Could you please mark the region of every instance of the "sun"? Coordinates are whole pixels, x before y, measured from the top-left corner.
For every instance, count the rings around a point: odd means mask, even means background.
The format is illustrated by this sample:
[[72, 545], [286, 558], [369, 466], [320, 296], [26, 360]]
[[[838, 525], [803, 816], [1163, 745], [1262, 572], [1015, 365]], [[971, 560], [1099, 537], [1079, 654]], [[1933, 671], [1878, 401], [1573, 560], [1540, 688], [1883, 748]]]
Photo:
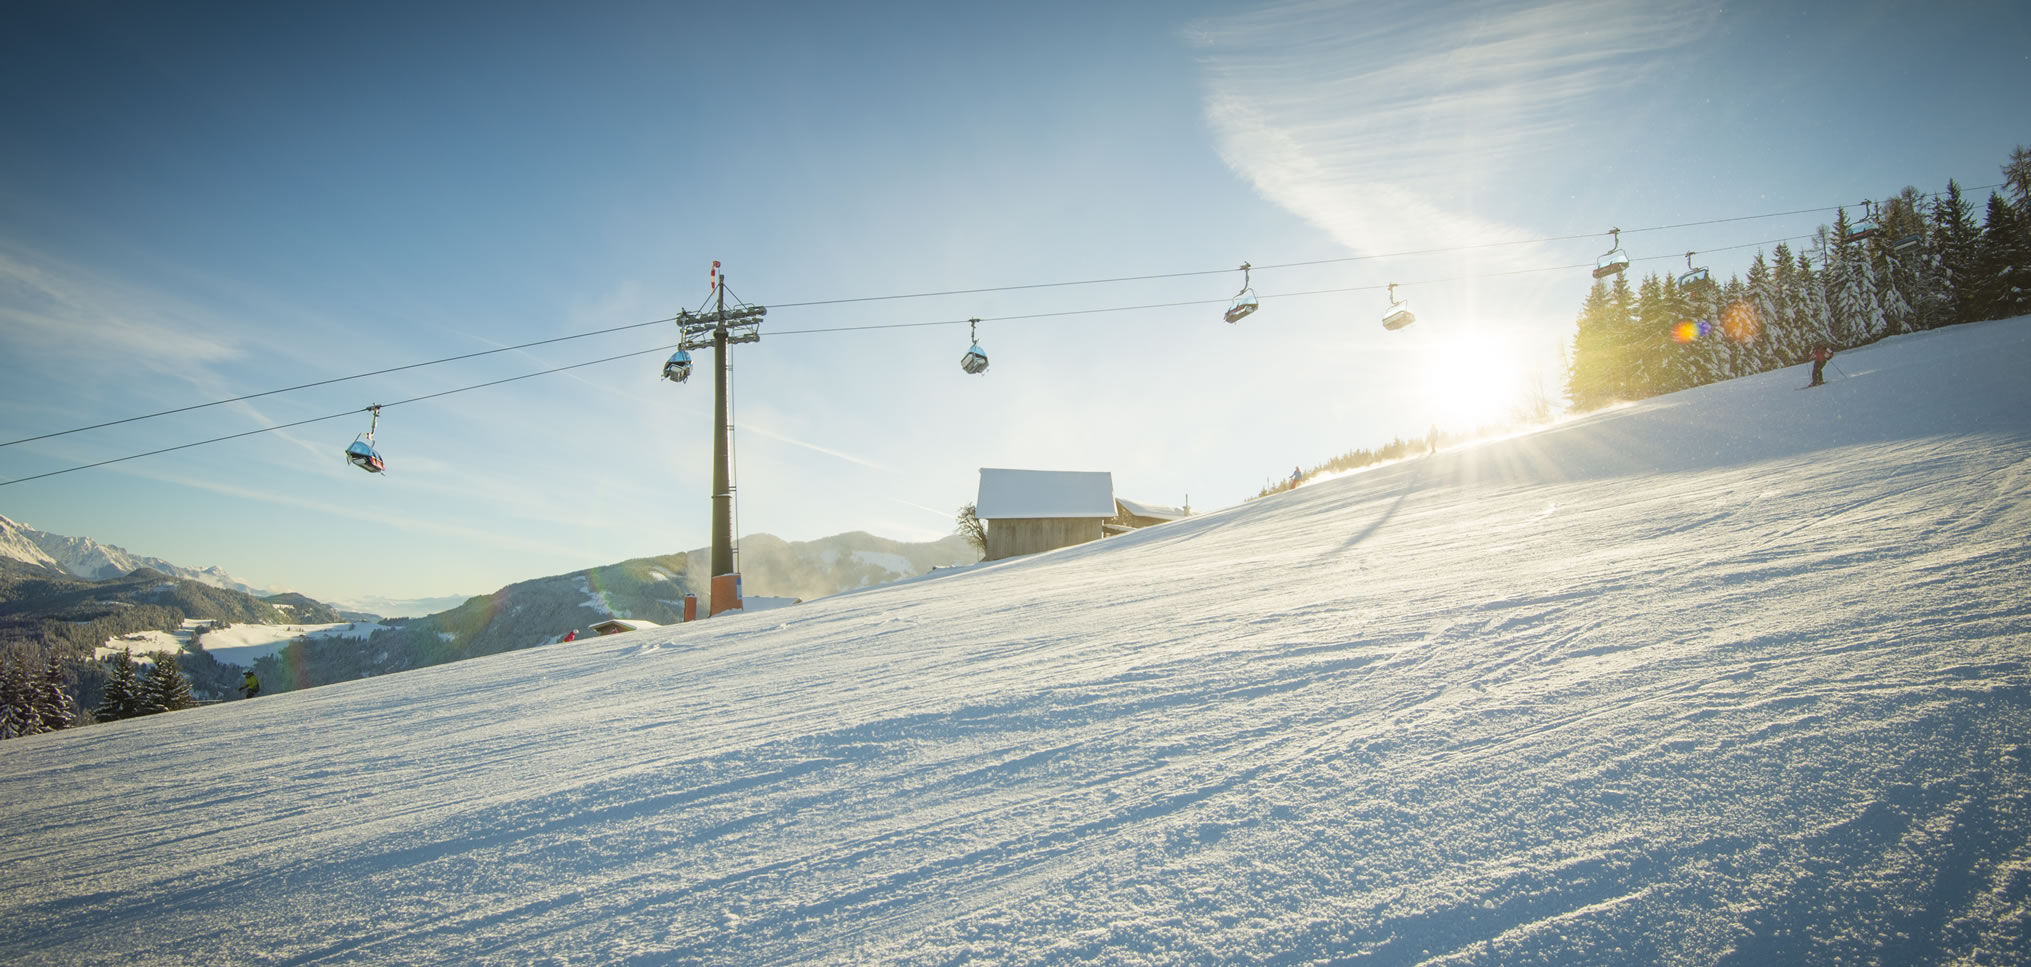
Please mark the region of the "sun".
[[1460, 431], [1478, 427], [1512, 422], [1526, 401], [1528, 359], [1518, 346], [1483, 334], [1449, 333], [1434, 343], [1424, 365], [1423, 394], [1433, 422], [1442, 429]]

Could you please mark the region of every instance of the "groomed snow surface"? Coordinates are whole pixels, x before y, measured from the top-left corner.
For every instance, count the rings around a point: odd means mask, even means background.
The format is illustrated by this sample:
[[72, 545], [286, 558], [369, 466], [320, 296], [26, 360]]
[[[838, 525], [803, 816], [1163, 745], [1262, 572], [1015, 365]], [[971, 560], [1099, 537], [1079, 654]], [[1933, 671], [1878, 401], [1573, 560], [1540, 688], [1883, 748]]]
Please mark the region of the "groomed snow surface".
[[1895, 338], [1839, 357], [1830, 385], [1803, 392], [1804, 366], [1656, 399], [1521, 438], [1452, 450], [1076, 548], [804, 604], [8, 742], [0, 750], [0, 957], [19, 964], [1309, 963], [1446, 964], [2031, 964], [2031, 318]]

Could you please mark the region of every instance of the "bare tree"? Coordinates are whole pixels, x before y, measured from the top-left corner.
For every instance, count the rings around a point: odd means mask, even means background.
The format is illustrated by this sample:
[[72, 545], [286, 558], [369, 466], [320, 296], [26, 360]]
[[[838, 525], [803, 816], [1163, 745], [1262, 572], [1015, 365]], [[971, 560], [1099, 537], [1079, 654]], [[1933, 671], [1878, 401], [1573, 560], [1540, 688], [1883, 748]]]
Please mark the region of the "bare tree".
[[988, 542], [985, 523], [978, 518], [976, 504], [969, 502], [961, 507], [956, 516], [957, 526], [955, 531], [964, 537], [984, 559], [988, 548]]

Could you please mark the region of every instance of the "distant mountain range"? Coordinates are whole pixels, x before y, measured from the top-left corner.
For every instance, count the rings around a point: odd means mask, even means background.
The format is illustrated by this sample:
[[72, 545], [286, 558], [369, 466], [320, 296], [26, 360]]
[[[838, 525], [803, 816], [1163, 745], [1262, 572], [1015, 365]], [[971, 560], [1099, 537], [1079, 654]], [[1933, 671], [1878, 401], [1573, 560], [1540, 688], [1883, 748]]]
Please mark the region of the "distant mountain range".
[[297, 594], [258, 597], [240, 591], [173, 576], [146, 566], [106, 580], [83, 579], [50, 567], [0, 557], [0, 645], [28, 644], [39, 650], [53, 649], [65, 658], [81, 661], [89, 657], [95, 647], [116, 636], [145, 631], [174, 629], [191, 617], [251, 624], [326, 623], [345, 620], [332, 608]]
[[190, 569], [156, 558], [132, 554], [121, 547], [100, 543], [88, 537], [71, 537], [40, 531], [0, 515], [0, 557], [38, 568], [90, 581], [102, 581], [125, 576], [140, 568], [147, 568], [167, 576], [258, 596], [273, 595], [274, 591], [255, 588], [237, 580], [217, 567]]
[[[519, 582], [420, 617], [386, 619], [389, 626], [367, 638], [300, 639], [255, 666], [274, 688], [306, 687], [546, 644], [612, 617], [671, 624], [681, 621], [685, 595], [697, 594], [701, 612], [709, 605], [709, 549], [702, 548]], [[377, 620], [379, 616], [338, 609], [297, 593], [274, 594], [249, 587], [217, 568], [191, 569], [93, 540], [43, 532], [0, 516], [0, 642], [31, 642], [79, 658], [110, 637], [138, 631], [171, 629], [187, 618], [265, 624]], [[973, 564], [979, 557], [962, 536], [909, 544], [856, 531], [814, 541], [787, 542], [769, 535], [749, 535], [738, 546], [746, 597], [806, 600], [917, 576], [937, 568]]]
[[[254, 666], [264, 682], [281, 689], [314, 686], [553, 643], [572, 631], [585, 636], [594, 624], [614, 617], [670, 624], [681, 622], [685, 595], [697, 594], [701, 615], [709, 605], [709, 548], [645, 558], [515, 583], [446, 611], [418, 618], [389, 619], [390, 627], [365, 639], [300, 639]], [[745, 597], [806, 600], [921, 575], [935, 568], [975, 564], [979, 554], [958, 534], [927, 544], [896, 542], [859, 531], [808, 542], [787, 542], [766, 534], [742, 538], [739, 561]]]

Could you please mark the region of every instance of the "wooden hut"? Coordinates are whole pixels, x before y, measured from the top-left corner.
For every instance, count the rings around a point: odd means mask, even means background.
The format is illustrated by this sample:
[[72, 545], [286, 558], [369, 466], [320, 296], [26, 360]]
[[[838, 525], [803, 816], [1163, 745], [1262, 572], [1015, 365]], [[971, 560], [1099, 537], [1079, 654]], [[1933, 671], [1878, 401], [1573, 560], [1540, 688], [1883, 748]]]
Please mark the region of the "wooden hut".
[[988, 544], [985, 560], [994, 561], [1097, 540], [1103, 536], [1103, 524], [1118, 513], [1109, 472], [1048, 471], [982, 468], [975, 515], [986, 524]]
[[1108, 535], [1120, 534], [1161, 523], [1183, 519], [1192, 515], [1188, 507], [1177, 507], [1132, 501], [1116, 497], [1115, 502], [1118, 513], [1103, 526]]

